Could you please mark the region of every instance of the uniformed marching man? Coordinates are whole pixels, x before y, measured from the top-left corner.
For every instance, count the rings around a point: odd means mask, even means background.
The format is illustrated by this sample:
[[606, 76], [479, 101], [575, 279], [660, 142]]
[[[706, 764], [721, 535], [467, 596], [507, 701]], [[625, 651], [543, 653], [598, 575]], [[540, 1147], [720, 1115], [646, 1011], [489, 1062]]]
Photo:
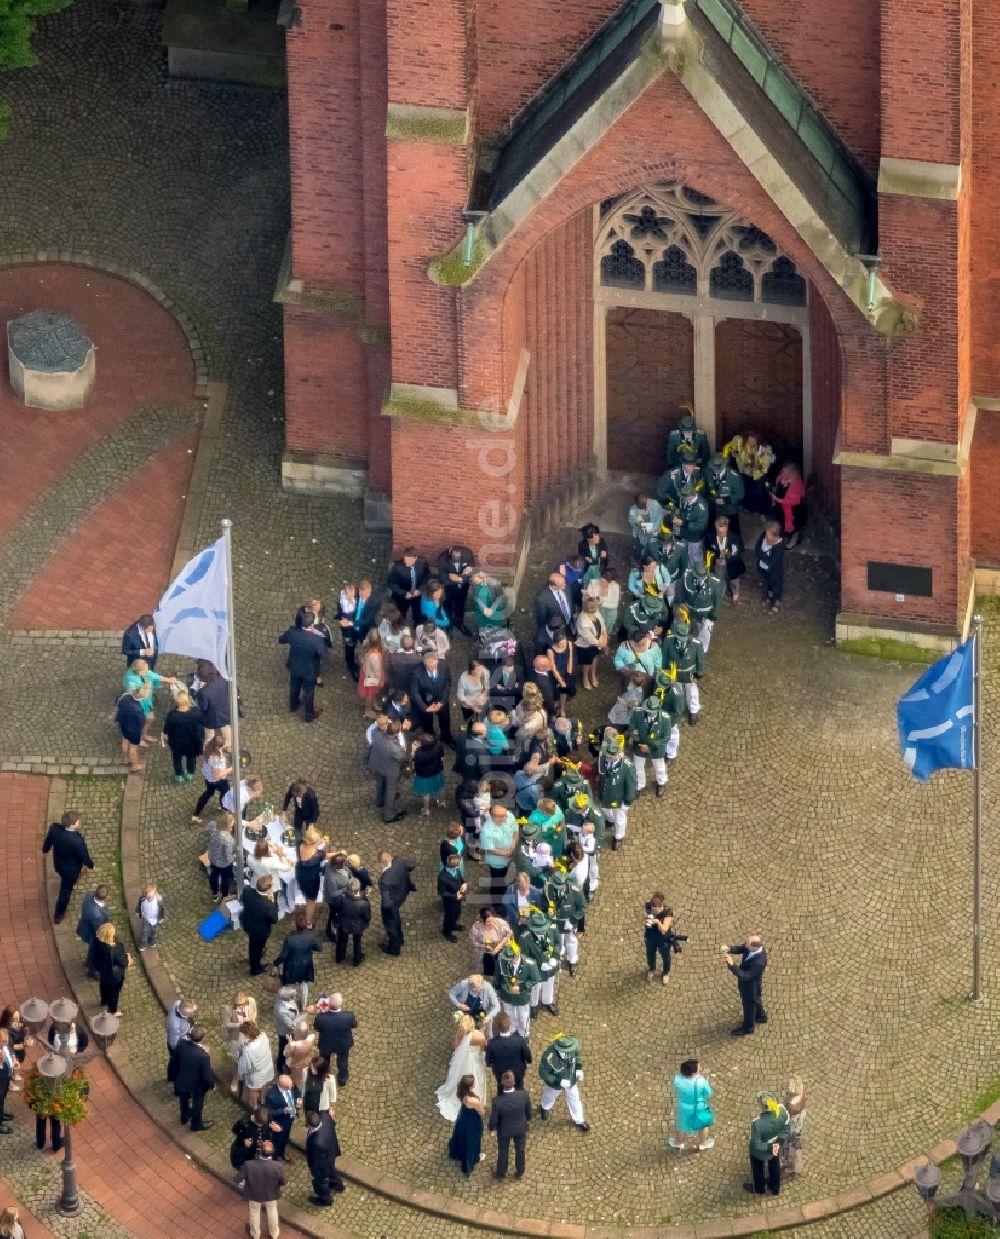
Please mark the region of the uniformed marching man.
[[566, 814], [573, 799], [579, 792], [589, 792], [589, 786], [577, 764], [566, 759], [561, 759], [562, 773], [551, 789], [551, 796]]
[[691, 625], [685, 618], [677, 617], [663, 646], [663, 661], [666, 666], [675, 665], [677, 681], [682, 685], [687, 709], [688, 724], [694, 725], [700, 711], [700, 698], [698, 682], [703, 673], [703, 651], [700, 642], [691, 635]]
[[623, 624], [627, 637], [631, 638], [638, 635], [655, 634], [663, 625], [665, 618], [665, 608], [664, 599], [656, 594], [640, 593], [626, 609]]
[[667, 575], [668, 583], [665, 591], [667, 602], [672, 605], [675, 598], [676, 584], [687, 562], [686, 549], [677, 543], [674, 537], [672, 526], [665, 523], [659, 527], [656, 545], [650, 549], [650, 553], [655, 555]]
[[508, 941], [497, 955], [493, 981], [503, 1011], [509, 1016], [516, 1031], [526, 1038], [530, 1035], [530, 1004], [533, 989], [541, 980], [538, 968], [532, 960], [524, 958], [517, 942], [512, 939]]
[[533, 962], [542, 978], [532, 991], [530, 1005], [531, 1018], [537, 1017], [539, 1005], [544, 1005], [552, 1015], [557, 1015], [556, 992], [561, 952], [561, 934], [556, 924], [541, 911], [533, 911], [519, 930], [518, 941], [523, 956]]
[[708, 507], [705, 501], [697, 492], [695, 486], [688, 482], [682, 487], [680, 507], [673, 516], [673, 527], [677, 541], [685, 544], [689, 563], [693, 563], [704, 554], [703, 548], [704, 538], [708, 525]]
[[696, 627], [703, 654], [707, 655], [713, 630], [722, 596], [722, 584], [719, 578], [710, 571], [706, 557], [703, 553], [685, 569], [681, 579], [679, 601], [687, 608], [692, 626]]
[[732, 531], [738, 538], [740, 530], [739, 515], [745, 492], [745, 486], [742, 476], [736, 469], [731, 467], [728, 459], [721, 453], [714, 453], [704, 471], [704, 493], [709, 505], [712, 523], [720, 515], [727, 517]]
[[686, 460], [693, 460], [700, 468], [707, 464], [710, 456], [710, 450], [707, 437], [698, 427], [689, 406], [681, 406], [688, 410], [668, 436], [666, 461], [668, 468]]
[[581, 890], [572, 883], [564, 870], [554, 869], [548, 876], [543, 887], [543, 897], [547, 904], [548, 914], [561, 934], [561, 953], [565, 957], [570, 976], [574, 976], [579, 959], [579, 943], [577, 935], [577, 923], [586, 915], [586, 902]]
[[665, 752], [671, 729], [670, 719], [663, 717], [660, 698], [654, 694], [646, 698], [638, 709], [634, 710], [629, 721], [627, 735], [629, 751], [635, 767], [637, 794], [641, 794], [646, 785], [645, 770], [647, 758], [651, 760], [656, 786], [656, 797], [662, 797], [668, 780]]
[[694, 460], [687, 459], [668, 470], [658, 479], [656, 489], [657, 497], [664, 509], [664, 519], [672, 517], [681, 504], [681, 493], [685, 484], [690, 483], [698, 493], [704, 488], [704, 480], [701, 468]]
[[661, 703], [661, 713], [670, 728], [665, 753], [668, 762], [675, 760], [679, 752], [680, 738], [679, 723], [685, 712], [686, 704], [683, 686], [677, 681], [676, 664], [670, 664], [657, 673], [655, 692]]
[[561, 1091], [565, 1096], [568, 1109], [573, 1122], [583, 1133], [591, 1130], [585, 1121], [583, 1107], [579, 1092], [579, 1084], [583, 1077], [583, 1069], [578, 1039], [561, 1032], [543, 1052], [539, 1064], [539, 1074], [543, 1083], [540, 1111], [540, 1118], [547, 1121]]
[[517, 819], [518, 836], [514, 854], [514, 864], [517, 872], [527, 872], [534, 881], [535, 871], [535, 861], [534, 857], [535, 847], [539, 839], [538, 824], [526, 818]]
[[564, 824], [568, 842], [582, 842], [581, 836], [584, 823], [589, 821], [594, 824], [596, 845], [599, 848], [604, 838], [604, 818], [600, 808], [596, 803], [588, 785], [581, 777], [582, 785], [569, 802], [564, 812]]
[[636, 773], [632, 760], [623, 752], [624, 736], [620, 735], [615, 728], [605, 728], [604, 739], [598, 758], [598, 773], [600, 781], [599, 799], [605, 820], [613, 827], [612, 850], [617, 850], [626, 834], [629, 808], [637, 794]]

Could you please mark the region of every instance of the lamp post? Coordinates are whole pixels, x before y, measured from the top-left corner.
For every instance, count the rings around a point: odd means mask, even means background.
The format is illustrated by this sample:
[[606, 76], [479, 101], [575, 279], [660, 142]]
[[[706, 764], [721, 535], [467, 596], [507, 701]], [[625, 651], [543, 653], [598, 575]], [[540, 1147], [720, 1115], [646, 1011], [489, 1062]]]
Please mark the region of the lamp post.
[[991, 1145], [993, 1129], [985, 1120], [976, 1120], [959, 1136], [956, 1147], [963, 1164], [963, 1175], [961, 1187], [957, 1192], [946, 1196], [938, 1196], [942, 1176], [938, 1167], [929, 1162], [917, 1168], [914, 1175], [914, 1186], [930, 1212], [937, 1207], [949, 1207], [962, 1208], [969, 1220], [978, 1215], [986, 1216], [996, 1225], [1000, 1225], [1000, 1159], [995, 1158], [990, 1161], [987, 1186], [980, 1191], [980, 1173]]
[[[48, 1019], [54, 1021], [60, 1033], [66, 1033], [77, 1016], [79, 1008], [70, 998], [60, 998], [49, 1004], [43, 1000], [32, 997], [20, 1005], [22, 1017], [31, 1034], [39, 1038]], [[73, 1216], [79, 1214], [80, 1208], [72, 1146], [72, 1124], [64, 1123], [63, 1131], [62, 1189], [58, 1207], [62, 1215]], [[56, 1088], [72, 1071], [71, 1065], [64, 1056], [48, 1051], [39, 1059], [37, 1066], [40, 1076]], [[115, 1040], [120, 1024], [119, 1017], [103, 1011], [92, 1022], [91, 1029], [95, 1043], [102, 1051], [107, 1051]]]

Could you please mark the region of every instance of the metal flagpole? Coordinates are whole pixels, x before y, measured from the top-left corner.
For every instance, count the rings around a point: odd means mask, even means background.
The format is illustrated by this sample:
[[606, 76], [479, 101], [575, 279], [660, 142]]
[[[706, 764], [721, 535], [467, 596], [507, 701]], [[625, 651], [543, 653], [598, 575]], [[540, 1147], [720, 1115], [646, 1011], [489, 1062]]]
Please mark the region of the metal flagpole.
[[982, 758], [981, 725], [982, 694], [981, 689], [981, 658], [982, 614], [973, 615], [974, 633], [973, 716], [974, 721], [973, 736], [974, 783], [973, 798], [973, 898], [972, 921], [972, 991], [970, 997], [973, 1002], [982, 1001], [980, 952], [981, 944], [981, 762]]
[[244, 859], [242, 806], [240, 802], [240, 787], [241, 777], [239, 725], [234, 603], [232, 542], [232, 520], [222, 519], [221, 524], [225, 540], [228, 641], [230, 719], [232, 742], [232, 790], [234, 811], [234, 844], [236, 860], [236, 897], [240, 898], [244, 883]]

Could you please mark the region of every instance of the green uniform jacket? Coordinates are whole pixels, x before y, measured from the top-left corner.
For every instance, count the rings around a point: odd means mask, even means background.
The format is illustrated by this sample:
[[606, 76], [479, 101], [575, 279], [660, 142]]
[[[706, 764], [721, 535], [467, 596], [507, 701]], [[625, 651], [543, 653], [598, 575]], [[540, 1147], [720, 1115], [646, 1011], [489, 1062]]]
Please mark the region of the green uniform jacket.
[[789, 1116], [784, 1106], [780, 1106], [778, 1115], [769, 1110], [755, 1118], [751, 1124], [749, 1147], [750, 1156], [766, 1162], [772, 1155], [770, 1146], [775, 1143], [783, 1143], [789, 1136]]
[[711, 572], [701, 579], [688, 567], [681, 577], [678, 601], [688, 605], [693, 619], [708, 619], [715, 620], [722, 595], [721, 580]]
[[[516, 975], [512, 978], [505, 970], [508, 966], [506, 961], [497, 955], [493, 983], [500, 1000], [512, 1006], [522, 1006], [530, 1003], [531, 991], [542, 979], [536, 964], [522, 955]], [[513, 993], [512, 986], [518, 985], [518, 991]]]
[[679, 723], [685, 712], [686, 703], [682, 686], [678, 681], [674, 681], [665, 686], [661, 709], [662, 716], [669, 721], [670, 729]]
[[705, 486], [704, 493], [713, 511], [713, 516], [724, 515], [730, 518], [738, 514], [745, 495], [745, 486], [742, 474], [727, 467], [721, 476], [714, 474], [707, 465], [703, 474]]
[[544, 897], [548, 900], [549, 914], [560, 932], [568, 926], [574, 929], [576, 924], [586, 914], [586, 901], [582, 891], [574, 887], [568, 886], [564, 888], [557, 903], [553, 903], [552, 897], [556, 894], [547, 883], [544, 889]]
[[[701, 496], [697, 494], [690, 504], [681, 505], [675, 516], [674, 530], [676, 540], [684, 542], [702, 542], [708, 525], [709, 512], [707, 504]], [[677, 515], [681, 518], [679, 528], [676, 520]]]
[[[693, 433], [690, 442], [691, 455], [687, 459], [692, 459], [700, 466], [706, 466], [711, 457], [711, 453], [706, 435], [703, 431], [696, 429]], [[669, 433], [666, 452], [666, 464], [669, 469], [680, 464], [682, 457], [680, 450], [681, 446], [684, 441], [683, 433], [679, 427]]]
[[523, 957], [534, 963], [543, 981], [549, 979], [554, 972], [558, 970], [561, 946], [561, 935], [556, 925], [549, 921], [546, 929], [538, 933], [527, 926], [523, 926], [518, 935], [518, 941]]
[[684, 650], [679, 650], [675, 638], [667, 637], [663, 644], [663, 664], [666, 668], [672, 663], [676, 665], [678, 683], [683, 684], [691, 682], [694, 678], [700, 678], [703, 672], [703, 650], [699, 640], [693, 637], [688, 640]]
[[669, 550], [664, 550], [665, 544], [658, 540], [651, 550], [668, 575], [671, 582], [676, 582], [687, 562], [687, 554], [686, 549], [675, 542], [669, 544]]
[[637, 792], [636, 774], [634, 764], [628, 756], [610, 765], [602, 754], [598, 760], [598, 770], [601, 790], [598, 798], [602, 808], [627, 807], [635, 800]]
[[555, 1044], [550, 1044], [543, 1053], [539, 1062], [539, 1075], [544, 1085], [554, 1088], [561, 1088], [564, 1082], [575, 1085], [577, 1071], [583, 1069], [582, 1061], [579, 1052], [565, 1054], [557, 1048]]
[[[629, 721], [627, 735], [632, 755], [651, 758], [663, 758], [672, 725], [668, 718], [664, 718], [660, 712], [651, 715], [641, 708], [633, 711]], [[648, 752], [642, 752], [639, 747], [642, 743], [648, 746]]]
[[578, 782], [569, 782], [564, 775], [552, 787], [550, 795], [566, 814], [571, 801], [579, 790], [589, 791], [589, 786], [586, 780], [582, 779]]

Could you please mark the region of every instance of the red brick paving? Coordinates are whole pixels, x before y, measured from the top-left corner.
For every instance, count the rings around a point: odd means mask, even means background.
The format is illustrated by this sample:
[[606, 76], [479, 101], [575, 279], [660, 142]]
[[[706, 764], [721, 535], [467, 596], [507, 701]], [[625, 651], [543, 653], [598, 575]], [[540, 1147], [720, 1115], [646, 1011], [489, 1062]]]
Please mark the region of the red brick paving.
[[195, 408], [195, 371], [185, 336], [173, 317], [146, 292], [127, 282], [85, 267], [42, 264], [0, 269], [0, 324], [38, 307], [72, 313], [97, 345], [96, 382], [83, 409], [56, 413], [24, 408], [9, 385], [4, 346], [0, 363], [0, 423], [3, 427], [3, 451], [0, 455], [0, 538], [76, 459], [111, 431], [129, 421], [139, 409], [155, 404]]
[[8, 622], [14, 628], [75, 629], [110, 629], [127, 627], [138, 615], [154, 609], [168, 583], [190, 477], [197, 434], [184, 435], [124, 481], [63, 541], [16, 603]]
[[[152, 1122], [102, 1057], [97, 1055], [87, 1066], [92, 1085], [90, 1116], [74, 1132], [74, 1151], [79, 1185], [113, 1218], [141, 1239], [176, 1239], [177, 1235], [234, 1236], [244, 1233], [247, 1209], [236, 1192], [194, 1165]], [[0, 855], [6, 880], [0, 886], [0, 924], [5, 948], [0, 955], [0, 993], [4, 1001], [23, 1001], [32, 994], [48, 999], [71, 992], [57, 954], [46, 901], [41, 843], [46, 819], [48, 779], [20, 774], [0, 774]], [[26, 1122], [24, 1107], [15, 1108], [15, 1122]], [[291, 1238], [300, 1233], [283, 1223], [282, 1232]]]

